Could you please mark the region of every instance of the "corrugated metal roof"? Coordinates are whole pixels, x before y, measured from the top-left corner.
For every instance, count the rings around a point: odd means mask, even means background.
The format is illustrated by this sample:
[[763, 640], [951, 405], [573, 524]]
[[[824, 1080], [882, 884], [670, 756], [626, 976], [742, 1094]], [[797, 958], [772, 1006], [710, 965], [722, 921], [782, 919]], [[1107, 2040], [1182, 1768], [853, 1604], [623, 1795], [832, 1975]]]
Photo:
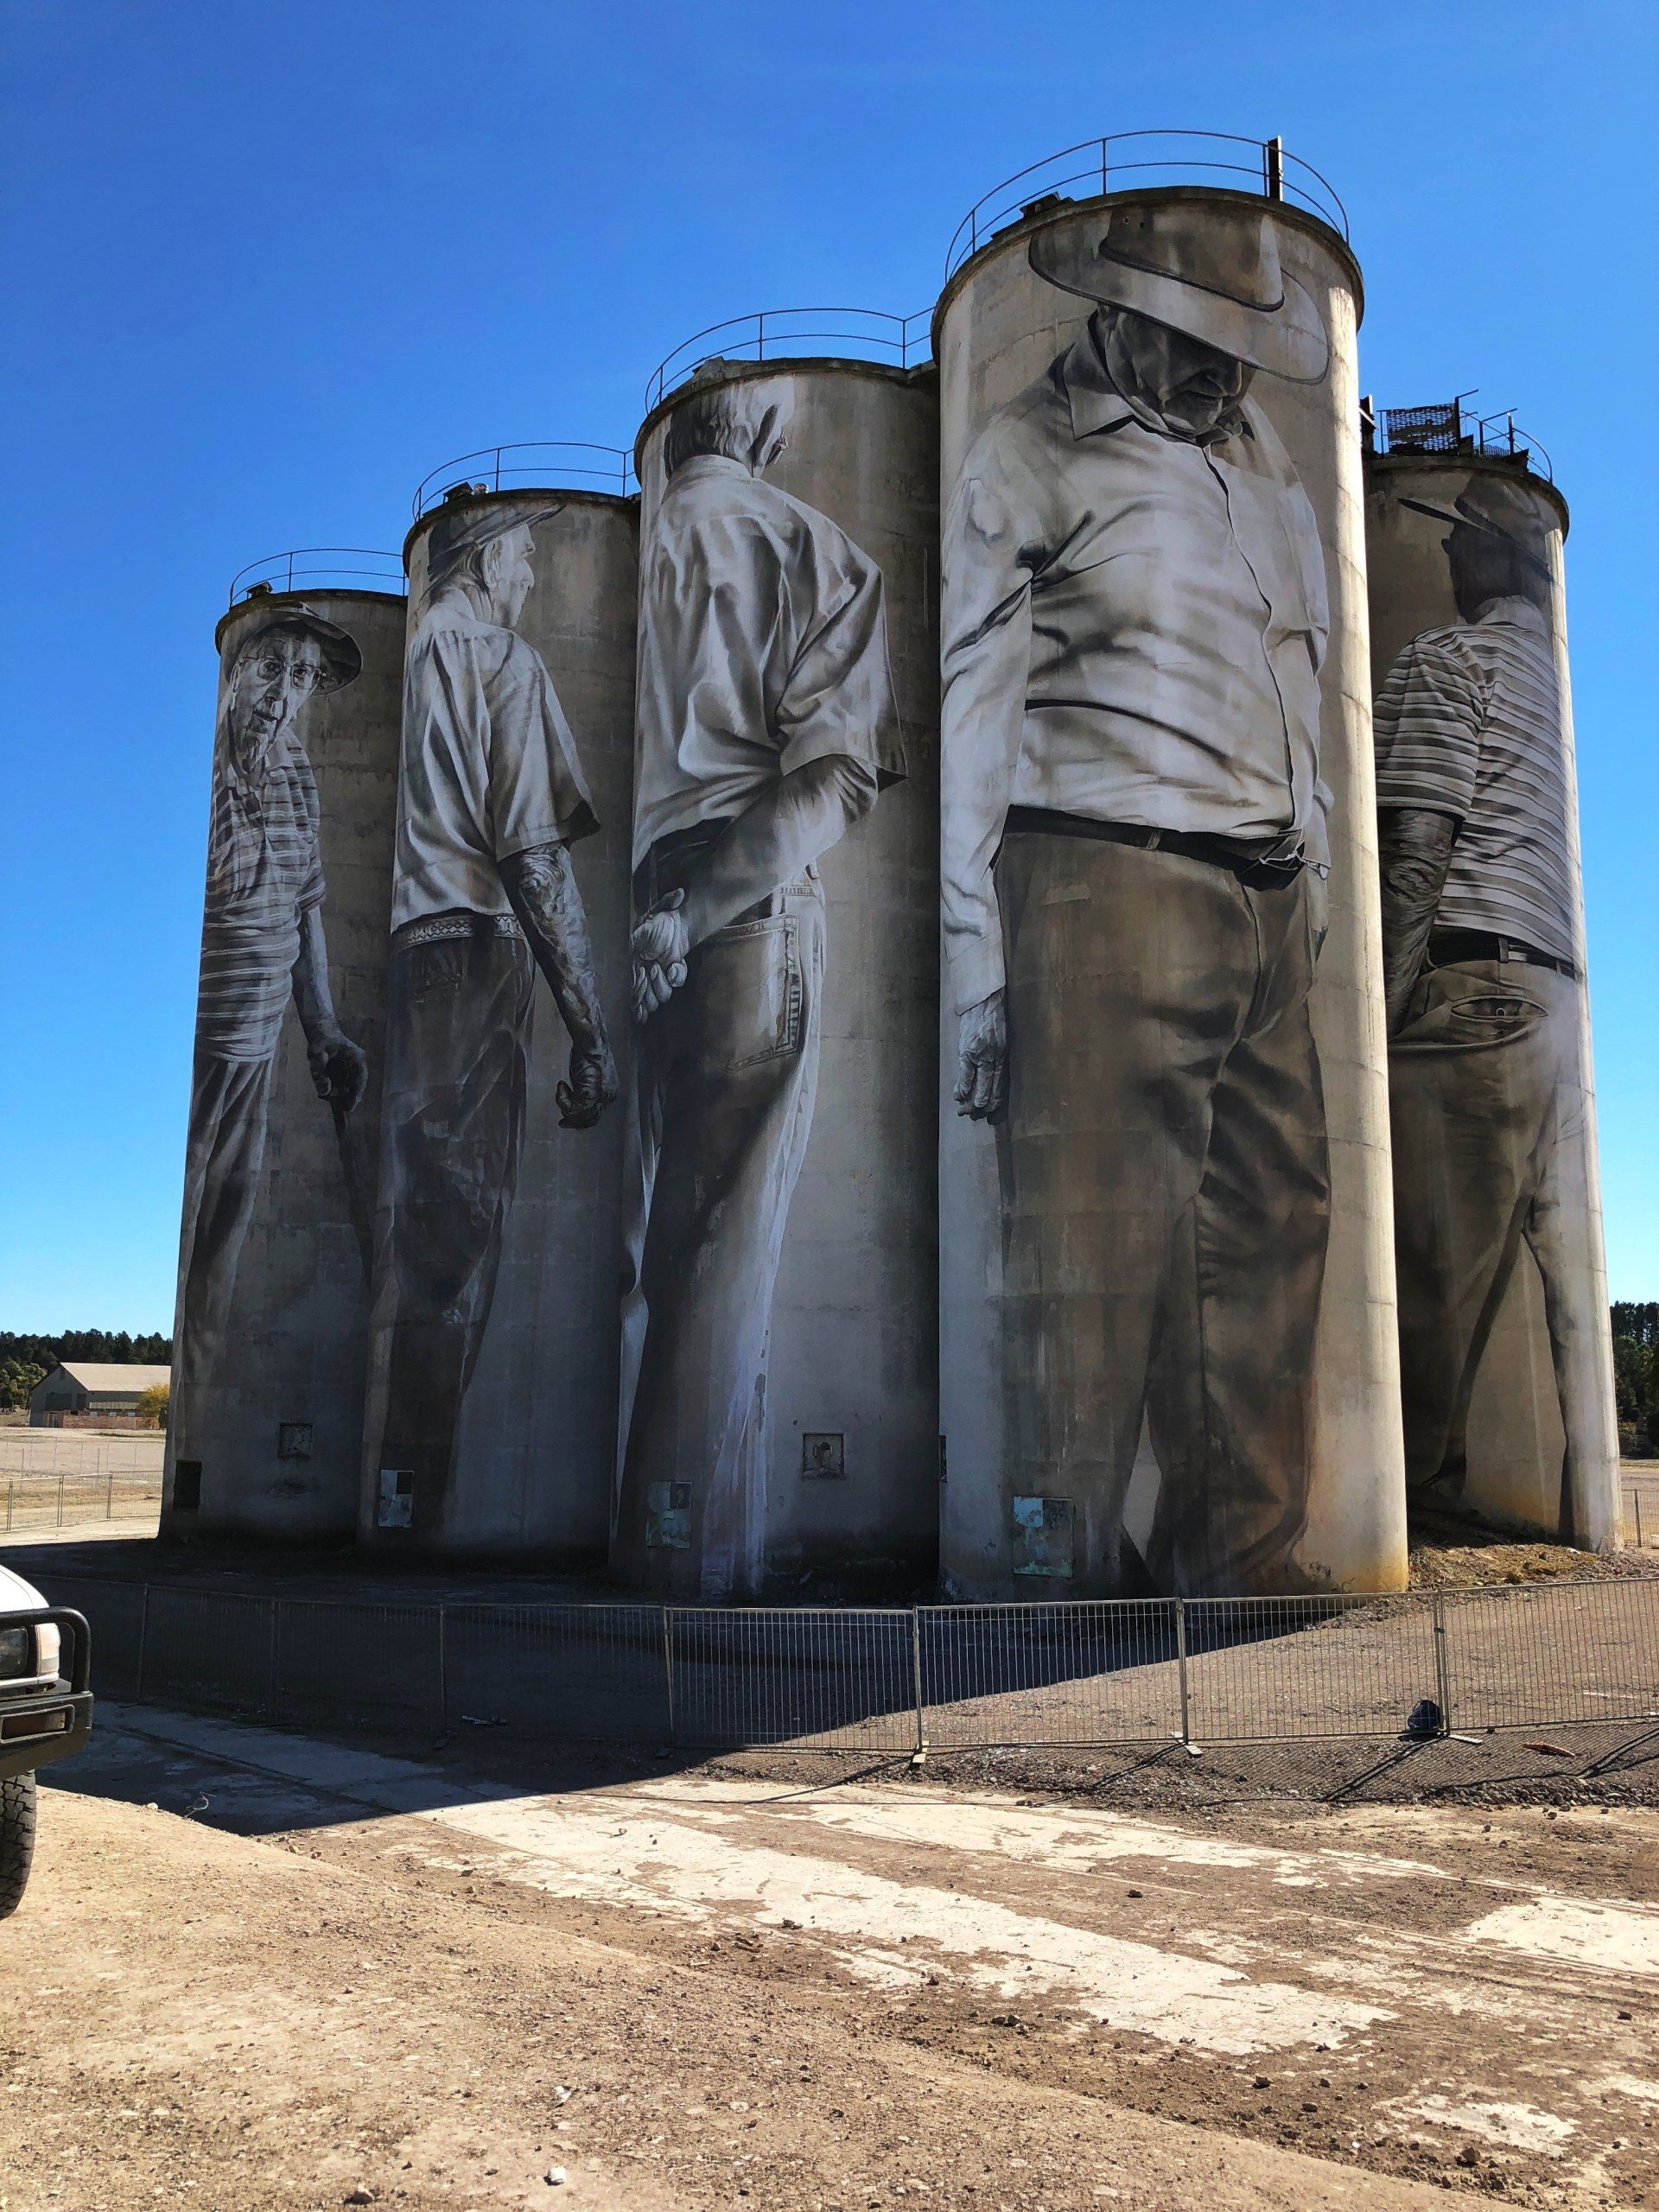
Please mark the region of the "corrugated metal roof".
[[137, 1394], [169, 1380], [170, 1370], [165, 1365], [109, 1363], [73, 1361], [62, 1363], [54, 1372], [67, 1375], [81, 1389], [91, 1394]]

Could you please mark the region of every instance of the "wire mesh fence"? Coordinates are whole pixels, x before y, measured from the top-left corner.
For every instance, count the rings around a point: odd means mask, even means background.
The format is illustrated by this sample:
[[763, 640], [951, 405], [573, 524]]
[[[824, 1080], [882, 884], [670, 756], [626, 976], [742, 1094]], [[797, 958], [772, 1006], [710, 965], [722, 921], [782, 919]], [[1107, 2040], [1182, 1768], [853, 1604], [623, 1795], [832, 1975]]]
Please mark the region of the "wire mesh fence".
[[85, 1611], [93, 1624], [94, 1688], [115, 1697], [304, 1721], [454, 1733], [469, 1726], [499, 1726], [519, 1737], [862, 1753], [1383, 1738], [1407, 1730], [1487, 1730], [1659, 1718], [1659, 1580], [1617, 1580], [1400, 1596], [853, 1608], [680, 1608], [626, 1604], [423, 1604], [277, 1596], [78, 1574], [53, 1577], [53, 1596]]

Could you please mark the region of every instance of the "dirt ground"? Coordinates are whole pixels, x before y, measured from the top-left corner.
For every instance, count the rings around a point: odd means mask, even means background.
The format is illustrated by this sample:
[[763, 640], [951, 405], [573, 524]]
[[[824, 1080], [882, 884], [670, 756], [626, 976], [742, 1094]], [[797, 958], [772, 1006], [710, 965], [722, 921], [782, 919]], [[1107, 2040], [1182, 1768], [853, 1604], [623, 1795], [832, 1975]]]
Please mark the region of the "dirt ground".
[[1251, 2212], [1440, 2205], [1451, 2191], [1533, 2208], [1659, 2205], [1659, 1866], [1654, 1814], [1628, 1806], [1211, 1805], [1160, 1813], [1020, 1797], [973, 1776], [889, 1767], [881, 1785], [810, 1766], [805, 1782], [736, 1761], [647, 1772], [642, 1760], [557, 1758], [495, 1777], [219, 1720], [105, 1707], [89, 1752], [53, 1771], [35, 1884], [0, 1936], [0, 2212], [121, 2212], [160, 2204], [235, 2212], [372, 2202], [416, 2212], [584, 2205], [639, 2212], [753, 2203], [781, 2212], [862, 2212], [904, 2202], [1005, 2212]]

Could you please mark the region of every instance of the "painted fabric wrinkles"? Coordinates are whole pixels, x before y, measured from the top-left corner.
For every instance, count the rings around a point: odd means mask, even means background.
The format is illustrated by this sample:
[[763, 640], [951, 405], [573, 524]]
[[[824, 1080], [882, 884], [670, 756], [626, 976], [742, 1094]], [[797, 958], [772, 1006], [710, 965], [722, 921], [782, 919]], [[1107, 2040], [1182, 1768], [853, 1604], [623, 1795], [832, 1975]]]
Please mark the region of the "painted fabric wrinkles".
[[1146, 827], [1256, 839], [1300, 832], [1313, 861], [1324, 861], [1329, 794], [1319, 779], [1319, 671], [1328, 633], [1328, 601], [1317, 520], [1282, 445], [1261, 410], [1246, 400], [1205, 446], [1151, 429], [1114, 387], [1088, 328], [1043, 376], [988, 422], [967, 454], [944, 520], [943, 748], [962, 766], [946, 777], [943, 842], [944, 927], [958, 1009], [1001, 986], [1002, 958], [990, 872], [1007, 808], [1017, 805]]
[[1569, 808], [1558, 674], [1547, 613], [1522, 597], [1507, 596], [1488, 602], [1473, 622], [1425, 631], [1403, 649], [1383, 682], [1374, 710], [1379, 806], [1426, 808], [1456, 817], [1459, 826], [1436, 917], [1438, 925], [1510, 935], [1581, 968], [1567, 831]]
[[502, 859], [551, 842], [574, 842], [599, 827], [569, 725], [539, 653], [511, 629], [480, 620], [459, 588], [440, 589], [423, 617], [410, 652], [406, 677], [392, 929], [438, 912], [461, 911], [497, 916], [512, 911], [498, 865]]
[[[1307, 873], [1269, 891], [1243, 886], [1227, 870], [1173, 854], [1019, 830], [1008, 835], [996, 867], [1007, 941], [1009, 1089], [1007, 1115], [995, 1124], [1004, 1241], [1001, 1325], [1007, 1430], [1005, 1477], [1013, 1494], [1070, 1500], [1076, 1514], [1077, 1550], [1066, 1597], [1273, 1594], [1294, 1586], [1291, 1558], [1306, 1520], [1315, 1344], [1328, 1233], [1331, 1179], [1320, 1071], [1308, 1010], [1315, 956]], [[1145, 1560], [1133, 1559], [1122, 1516], [1144, 1417], [1162, 1479]]]
[[779, 776], [836, 755], [867, 764], [882, 782], [904, 773], [902, 742], [892, 694], [881, 572], [833, 522], [724, 455], [704, 454], [683, 464], [665, 488], [652, 524], [642, 576], [633, 859], [636, 867], [663, 836], [734, 817], [774, 786]]
[[1599, 1433], [1596, 1332], [1581, 1293], [1589, 1274], [1573, 1244], [1583, 1204], [1563, 1205], [1562, 1175], [1585, 1136], [1581, 1100], [1570, 1085], [1581, 1013], [1580, 986], [1550, 969], [1472, 960], [1430, 969], [1419, 982], [1389, 1051], [1396, 1255], [1408, 1482], [1456, 1499], [1468, 1474], [1468, 1414], [1483, 1355], [1525, 1243], [1539, 1271], [1567, 1454], [1560, 1501], [1569, 1535], [1575, 1469]]
[[197, 1037], [201, 1051], [223, 1060], [266, 1059], [276, 1051], [300, 946], [301, 917], [325, 897], [319, 842], [320, 804], [312, 765], [291, 727], [277, 734], [259, 766], [245, 774], [233, 763], [226, 730], [221, 723], [213, 789], [198, 1003]]

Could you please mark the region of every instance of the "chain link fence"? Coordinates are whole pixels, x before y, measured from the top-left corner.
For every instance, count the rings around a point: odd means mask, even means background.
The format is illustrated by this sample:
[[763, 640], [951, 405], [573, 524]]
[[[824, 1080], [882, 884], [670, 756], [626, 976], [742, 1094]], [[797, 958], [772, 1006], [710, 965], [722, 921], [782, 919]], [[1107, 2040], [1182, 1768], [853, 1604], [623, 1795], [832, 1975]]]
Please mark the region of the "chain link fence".
[[53, 1577], [54, 1599], [85, 1611], [93, 1625], [94, 1688], [118, 1698], [319, 1723], [454, 1732], [471, 1723], [532, 1738], [868, 1753], [1293, 1741], [1397, 1737], [1413, 1716], [1425, 1733], [1659, 1719], [1659, 1580], [1624, 1580], [1400, 1596], [824, 1609], [697, 1609], [621, 1604], [419, 1604], [289, 1598], [76, 1575]]

